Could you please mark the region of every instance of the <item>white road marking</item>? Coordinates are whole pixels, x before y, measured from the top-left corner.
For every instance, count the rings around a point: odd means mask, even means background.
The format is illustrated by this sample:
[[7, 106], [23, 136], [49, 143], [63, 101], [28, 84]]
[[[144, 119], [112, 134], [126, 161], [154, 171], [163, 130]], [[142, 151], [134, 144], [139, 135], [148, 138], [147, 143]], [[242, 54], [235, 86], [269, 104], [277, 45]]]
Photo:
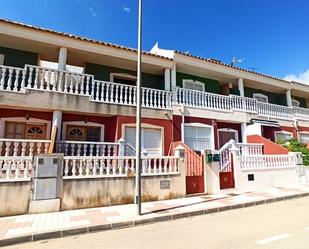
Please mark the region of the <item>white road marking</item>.
[[284, 234], [281, 234], [273, 236], [257, 241], [256, 242], [257, 244], [261, 244], [262, 245], [270, 243], [276, 241], [290, 237], [291, 235], [287, 233], [282, 233]]

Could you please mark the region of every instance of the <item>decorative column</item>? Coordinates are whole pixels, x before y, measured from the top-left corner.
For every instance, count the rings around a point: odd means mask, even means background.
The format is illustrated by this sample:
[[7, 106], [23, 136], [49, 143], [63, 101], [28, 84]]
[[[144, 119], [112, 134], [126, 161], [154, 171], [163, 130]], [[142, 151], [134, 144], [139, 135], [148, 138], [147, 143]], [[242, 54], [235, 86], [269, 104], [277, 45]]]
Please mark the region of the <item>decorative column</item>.
[[165, 68], [164, 74], [165, 86], [165, 90], [170, 91], [171, 89], [171, 70], [167, 68], [166, 70]]
[[241, 97], [244, 97], [244, 89], [243, 78], [239, 78], [238, 81], [238, 87], [240, 94]]
[[61, 139], [61, 132], [62, 116], [62, 112], [60, 111], [55, 111], [53, 112], [52, 129], [52, 133], [55, 128], [57, 132], [56, 138], [56, 141], [60, 141]]
[[176, 102], [176, 63], [174, 62], [171, 72], [171, 88], [173, 92], [173, 102]]
[[286, 97], [287, 105], [288, 107], [292, 107], [292, 103], [291, 90], [289, 89], [287, 90], [286, 91]]
[[247, 143], [247, 126], [246, 122], [242, 122], [244, 123], [241, 123], [241, 131], [242, 139], [242, 143]]
[[58, 64], [58, 70], [66, 70], [67, 54], [67, 48], [62, 47], [59, 49]]

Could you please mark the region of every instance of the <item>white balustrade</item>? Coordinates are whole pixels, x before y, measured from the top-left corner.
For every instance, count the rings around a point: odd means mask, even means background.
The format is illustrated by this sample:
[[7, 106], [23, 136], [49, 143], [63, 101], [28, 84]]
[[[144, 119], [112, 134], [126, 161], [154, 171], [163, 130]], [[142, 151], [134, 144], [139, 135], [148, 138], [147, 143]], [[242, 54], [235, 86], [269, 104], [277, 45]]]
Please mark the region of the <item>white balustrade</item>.
[[[64, 179], [73, 178], [89, 178], [112, 177], [127, 177], [134, 176], [136, 167], [136, 158], [131, 156], [113, 157], [87, 156], [83, 157], [73, 156], [64, 157]], [[161, 157], [142, 157], [142, 170], [141, 174], [144, 176], [169, 175], [175, 174], [179, 174], [178, 158], [173, 156], [165, 156]]]
[[28, 156], [33, 156], [34, 154], [43, 153], [47, 153], [50, 144], [50, 140], [38, 140], [20, 139], [16, 139], [0, 138], [0, 156], [12, 156], [16, 157], [21, 156], [21, 157]]
[[27, 76], [28, 80], [26, 82], [26, 87], [29, 89], [48, 91], [60, 92], [68, 94], [90, 95], [90, 86], [93, 80], [93, 76], [86, 74], [75, 73], [67, 71], [53, 69], [40, 67], [38, 66], [26, 65]]
[[32, 168], [33, 158], [31, 157], [20, 157], [0, 156], [0, 182], [7, 181], [30, 181], [31, 179], [33, 167]]
[[[127, 85], [102, 81], [95, 80], [92, 84], [92, 89], [93, 89], [91, 97], [92, 100], [98, 102], [118, 104], [125, 105], [129, 105], [133, 106], [136, 105], [136, 86]], [[159, 109], [171, 109], [171, 92], [157, 89], [146, 88], [142, 88], [142, 106], [145, 107]]]
[[0, 91], [11, 91], [18, 92], [24, 89], [26, 77], [26, 70], [19, 68], [12, 67], [0, 65]]
[[187, 89], [177, 87], [176, 90], [175, 95], [176, 93], [175, 101], [176, 99], [176, 104], [183, 104], [189, 106], [201, 108], [213, 109], [225, 111], [232, 111], [231, 98], [227, 96], [216, 94], [205, 92]]
[[236, 143], [235, 145], [240, 151], [240, 155], [261, 155], [263, 154], [264, 144], [250, 143]]
[[264, 144], [248, 143], [237, 143], [233, 140], [230, 140], [230, 141], [223, 145], [218, 151], [220, 160], [220, 172], [228, 171], [230, 170], [231, 160], [231, 149], [234, 147], [239, 150], [239, 155], [244, 156], [251, 155], [249, 156], [263, 155]]
[[291, 168], [296, 167], [296, 159], [295, 155], [245, 155], [241, 155], [240, 158], [240, 165], [242, 170], [250, 170], [269, 169]]
[[254, 113], [256, 112], [256, 100], [252, 98], [238, 96], [236, 95], [230, 95], [232, 103], [232, 109], [235, 111], [245, 112]]
[[117, 156], [118, 154], [118, 148], [119, 144], [117, 143], [99, 142], [77, 141], [59, 141], [57, 142], [56, 143], [56, 149], [57, 153], [62, 153], [66, 156]]
[[297, 107], [293, 107], [293, 112], [296, 119], [307, 120], [309, 120], [309, 109], [305, 108]]
[[258, 115], [263, 116], [276, 118], [283, 119], [293, 119], [293, 109], [289, 107], [273, 104], [261, 102], [257, 101], [256, 105], [257, 109], [257, 111], [256, 111]]

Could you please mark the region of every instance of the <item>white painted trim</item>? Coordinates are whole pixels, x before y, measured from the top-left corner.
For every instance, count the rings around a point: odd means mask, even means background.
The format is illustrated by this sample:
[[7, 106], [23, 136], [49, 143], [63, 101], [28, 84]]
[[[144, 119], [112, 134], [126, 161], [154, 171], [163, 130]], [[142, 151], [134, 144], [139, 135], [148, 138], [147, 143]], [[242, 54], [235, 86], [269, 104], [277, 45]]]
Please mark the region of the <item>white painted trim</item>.
[[131, 81], [135, 80], [136, 83], [137, 77], [135, 75], [131, 75], [126, 73], [110, 73], [110, 82], [114, 82], [114, 78], [117, 77], [125, 79], [133, 80]]
[[186, 84], [189, 83], [195, 85], [202, 86], [202, 88], [203, 90], [201, 91], [205, 91], [205, 84], [202, 82], [197, 81], [190, 79], [184, 79], [182, 80], [183, 88], [185, 89], [189, 89], [187, 88], [186, 88]]
[[275, 131], [274, 134], [275, 141], [277, 141], [277, 136], [278, 134], [291, 135], [290, 139], [291, 138], [292, 140], [293, 136], [293, 133], [292, 132], [284, 131]]
[[211, 140], [211, 149], [213, 150], [215, 147], [215, 140], [214, 127], [211, 125], [200, 123], [184, 123], [183, 128], [184, 130], [185, 126], [194, 127], [206, 128], [210, 128], [211, 130], [211, 135], [212, 133]]
[[217, 129], [217, 133], [218, 141], [219, 144], [220, 135], [219, 137], [219, 132], [231, 132], [235, 134], [234, 140], [237, 142], [239, 142], [239, 135], [238, 130], [230, 128], [219, 128], [221, 129]]
[[268, 96], [265, 95], [261, 93], [253, 93], [253, 98], [256, 99], [256, 97], [264, 98], [268, 101], [263, 103], [269, 103]]
[[4, 60], [5, 56], [4, 54], [0, 54], [0, 65], [3, 65], [4, 64]]
[[[148, 124], [146, 123], [142, 123], [141, 126], [141, 128], [158, 129], [162, 130], [161, 131], [161, 149], [160, 147], [161, 155], [165, 154], [164, 153], [164, 142], [165, 144], [164, 137], [164, 127], [155, 125]], [[136, 124], [134, 123], [124, 123], [126, 124], [122, 124], [121, 129], [121, 138], [124, 139], [125, 139], [125, 129], [126, 127], [130, 127], [135, 128], [136, 126]], [[143, 135], [142, 136], [143, 138]]]
[[103, 124], [92, 122], [86, 121], [88, 122], [82, 121], [66, 121], [68, 122], [63, 122], [63, 126], [61, 140], [64, 141], [66, 140], [66, 134], [67, 126], [70, 125], [83, 126], [100, 127], [101, 129], [101, 133], [100, 142], [104, 142], [104, 138], [105, 128], [104, 124]]
[[42, 119], [32, 118], [30, 117], [27, 121], [26, 117], [7, 117], [3, 118], [0, 118], [0, 137], [3, 138], [5, 134], [5, 122], [17, 122], [24, 123], [45, 124], [47, 125], [46, 134], [47, 137], [46, 138], [47, 140], [50, 139], [51, 121], [46, 120]]

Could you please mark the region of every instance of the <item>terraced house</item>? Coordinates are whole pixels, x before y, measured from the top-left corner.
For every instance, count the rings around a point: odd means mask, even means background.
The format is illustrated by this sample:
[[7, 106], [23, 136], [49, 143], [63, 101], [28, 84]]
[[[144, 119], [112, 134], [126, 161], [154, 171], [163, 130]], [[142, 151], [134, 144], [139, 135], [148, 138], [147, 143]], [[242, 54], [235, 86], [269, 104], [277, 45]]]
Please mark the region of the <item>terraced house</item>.
[[[134, 155], [135, 146], [136, 65], [137, 51], [134, 49], [10, 21], [0, 19], [0, 157], [1, 174], [9, 178], [7, 157], [30, 156], [41, 153], [60, 153], [66, 157], [129, 156]], [[221, 150], [232, 139], [240, 144], [263, 143], [265, 138], [274, 142], [278, 140], [287, 140], [293, 137], [309, 143], [309, 119], [308, 100], [309, 86], [301, 83], [292, 82], [228, 65], [218, 60], [208, 59], [177, 51], [159, 48], [157, 43], [149, 52], [143, 52], [142, 75], [142, 149], [145, 156], [167, 159], [175, 147], [175, 143], [181, 141], [194, 158], [203, 155], [206, 150]], [[201, 158], [185, 162], [195, 168], [196, 173], [187, 173], [187, 185], [194, 182], [194, 189], [187, 188], [187, 193], [196, 192], [205, 192], [206, 172], [197, 167], [191, 165]], [[64, 169], [64, 176], [74, 175], [76, 168]]]

